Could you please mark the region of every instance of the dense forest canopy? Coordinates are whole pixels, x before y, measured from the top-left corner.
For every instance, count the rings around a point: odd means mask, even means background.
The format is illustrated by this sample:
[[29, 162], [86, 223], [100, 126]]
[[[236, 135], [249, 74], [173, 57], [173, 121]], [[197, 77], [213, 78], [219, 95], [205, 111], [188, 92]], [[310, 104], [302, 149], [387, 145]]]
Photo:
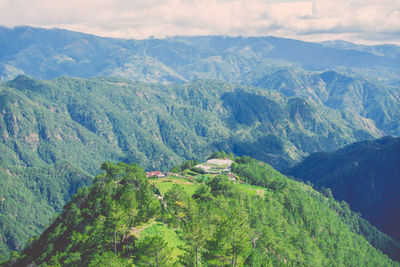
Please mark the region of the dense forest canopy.
[[[348, 205], [339, 203], [315, 191], [308, 185], [288, 179], [267, 164], [248, 157], [236, 158], [232, 171], [240, 179], [249, 183], [262, 185], [262, 187], [232, 182], [226, 174], [210, 175], [205, 183], [183, 178], [147, 178], [144, 170], [134, 164], [114, 164], [107, 162], [102, 165], [103, 173], [97, 176], [92, 186], [82, 188], [64, 208], [62, 212], [41, 236], [33, 238], [21, 254], [14, 253], [7, 265], [35, 264], [58, 266], [97, 265], [130, 266], [134, 264], [138, 266], [224, 266], [262, 266], [266, 264], [288, 266], [397, 266], [392, 261], [357, 232], [361, 219], [349, 210]], [[390, 239], [380, 232], [376, 238]]]
[[358, 142], [331, 153], [316, 153], [309, 156], [300, 163], [286, 172], [305, 181], [307, 180], [313, 183], [318, 189], [331, 188], [334, 197], [339, 200], [344, 200], [350, 204], [352, 209], [362, 213], [363, 217], [367, 219], [381, 230], [400, 241], [400, 209], [399, 205], [400, 201], [400, 138], [384, 137], [385, 138], [375, 140]]
[[[331, 265], [335, 257], [338, 265], [366, 265], [366, 258], [374, 265], [391, 265], [390, 261], [369, 246], [365, 241], [394, 259], [399, 260], [399, 244], [350, 210], [361, 211], [363, 216], [398, 240], [398, 190], [397, 172], [397, 147], [391, 139], [347, 147], [334, 153], [330, 153], [353, 142], [400, 134], [399, 47], [392, 45], [370, 46], [339, 42], [312, 43], [276, 37], [233, 37], [211, 36], [137, 40], [106, 38], [65, 30], [28, 27], [5, 28], [0, 26], [0, 168], [0, 257], [7, 258], [13, 250], [11, 262], [35, 262], [52, 265], [73, 265], [83, 260], [86, 265], [151, 265], [155, 255], [161, 265], [182, 264], [188, 266], [259, 265], [262, 261], [275, 265]], [[234, 159], [229, 176], [212, 177], [199, 164], [207, 159]], [[145, 178], [139, 166], [149, 171], [171, 171], [183, 176], [164, 183]], [[313, 183], [322, 194], [316, 193], [310, 186], [291, 181], [269, 166], [252, 158], [266, 162], [276, 169]], [[310, 155], [294, 172], [287, 169]], [[244, 218], [243, 225], [231, 218], [235, 213]], [[360, 258], [356, 259], [343, 247], [350, 247]], [[210, 228], [204, 229], [192, 220], [199, 220]], [[90, 250], [83, 251], [81, 246], [93, 246]], [[350, 202], [335, 202], [332, 197]], [[216, 173], [221, 170], [206, 165]], [[92, 232], [99, 240], [89, 238]], [[234, 186], [230, 179], [238, 179]], [[107, 210], [101, 208], [103, 201]]]

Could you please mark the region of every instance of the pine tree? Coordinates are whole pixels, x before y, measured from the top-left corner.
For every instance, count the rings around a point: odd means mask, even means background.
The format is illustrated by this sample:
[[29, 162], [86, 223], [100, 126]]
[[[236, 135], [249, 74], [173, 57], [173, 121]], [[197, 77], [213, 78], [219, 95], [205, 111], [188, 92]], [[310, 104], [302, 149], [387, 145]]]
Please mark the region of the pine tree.
[[205, 245], [207, 234], [206, 226], [207, 224], [205, 220], [206, 216], [205, 212], [198, 207], [195, 201], [191, 200], [188, 204], [188, 209], [186, 218], [185, 223], [182, 228], [182, 237], [186, 243], [186, 246], [180, 248], [186, 252], [180, 257], [180, 263], [186, 266], [194, 266], [196, 267], [201, 266], [201, 258], [203, 250]]
[[137, 250], [135, 254], [136, 258], [135, 262], [138, 266], [155, 267], [159, 267], [170, 266], [171, 262], [170, 252], [171, 252], [166, 241], [160, 236], [148, 236], [143, 238], [139, 243], [138, 241]]

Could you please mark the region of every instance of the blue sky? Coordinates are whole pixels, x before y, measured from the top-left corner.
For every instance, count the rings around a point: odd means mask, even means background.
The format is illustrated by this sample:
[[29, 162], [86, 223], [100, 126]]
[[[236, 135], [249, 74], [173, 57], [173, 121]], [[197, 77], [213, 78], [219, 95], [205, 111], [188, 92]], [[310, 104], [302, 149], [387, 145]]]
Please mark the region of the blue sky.
[[201, 35], [260, 36], [271, 35], [313, 41], [334, 40], [339, 39], [361, 43], [393, 43], [400, 44], [400, 0], [242, 0], [86, 0], [70, 0], [66, 1], [54, 0], [0, 0], [0, 25], [8, 26], [27, 25], [43, 27], [55, 27], [90, 33], [103, 36], [144, 39], [150, 36], [159, 37], [164, 37], [176, 35]]

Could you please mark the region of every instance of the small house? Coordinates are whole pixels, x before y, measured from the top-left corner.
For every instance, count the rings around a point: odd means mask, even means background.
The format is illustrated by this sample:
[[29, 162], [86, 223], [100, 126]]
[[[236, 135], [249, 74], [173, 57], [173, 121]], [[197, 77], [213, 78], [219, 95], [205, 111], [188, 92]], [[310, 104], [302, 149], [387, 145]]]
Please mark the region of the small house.
[[165, 174], [160, 171], [151, 171], [153, 172], [148, 172], [147, 175], [147, 177], [153, 177], [164, 178], [165, 176]]

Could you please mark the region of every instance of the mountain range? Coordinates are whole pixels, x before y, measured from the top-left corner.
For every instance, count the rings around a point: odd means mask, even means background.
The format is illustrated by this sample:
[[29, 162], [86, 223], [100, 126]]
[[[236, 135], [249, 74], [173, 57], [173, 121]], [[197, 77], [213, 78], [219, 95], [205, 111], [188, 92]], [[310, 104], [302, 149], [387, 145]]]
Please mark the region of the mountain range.
[[215, 36], [193, 37], [173, 37], [165, 39], [156, 39], [138, 40], [107, 38], [59, 29], [45, 29], [23, 26], [12, 28], [0, 27], [0, 78], [11, 79], [20, 73], [41, 79], [50, 79], [66, 75], [86, 78], [100, 76], [118, 76], [148, 82], [174, 83], [191, 81], [197, 79], [216, 79], [233, 82], [253, 83], [267, 74], [273, 72], [279, 67], [298, 67], [310, 71], [339, 70], [354, 74], [358, 74], [388, 82], [398, 80], [400, 49], [396, 46], [367, 46], [361, 47], [350, 43], [346, 46], [339, 42], [325, 43], [312, 43], [289, 39], [272, 37], [227, 37]]
[[280, 92], [287, 96], [297, 96], [326, 106], [334, 109], [346, 111], [368, 118], [374, 121], [377, 127], [387, 134], [395, 135], [399, 135], [400, 105], [399, 107], [400, 93], [398, 87], [380, 86], [379, 83], [373, 83], [361, 77], [352, 77], [333, 71], [328, 71], [320, 73], [312, 73], [296, 70], [282, 69], [265, 76], [256, 83], [257, 86]]
[[[205, 160], [208, 155], [218, 150], [232, 152], [239, 156], [246, 155], [265, 161], [275, 168], [305, 180], [311, 179], [317, 188], [331, 187], [334, 196], [347, 201], [380, 229], [398, 239], [395, 230], [387, 230], [380, 221], [373, 219], [386, 191], [370, 191], [376, 196], [373, 209], [363, 209], [354, 204], [363, 202], [363, 183], [355, 178], [346, 180], [348, 188], [354, 188], [354, 199], [348, 199], [349, 192], [341, 191], [345, 183], [341, 177], [323, 177], [349, 168], [341, 165], [324, 167], [330, 156], [325, 156], [312, 168], [288, 169], [309, 155], [315, 160], [328, 154], [311, 154], [320, 151], [332, 152], [354, 142], [400, 134], [400, 92], [398, 86], [400, 78], [400, 48], [392, 45], [367, 46], [338, 41], [334, 42], [314, 43], [275, 37], [231, 37], [211, 36], [137, 40], [108, 38], [58, 29], [43, 29], [23, 26], [12, 28], [0, 27], [0, 126], [0, 171], [1, 179], [0, 254], [7, 255], [14, 250], [21, 251], [31, 236], [40, 234], [50, 220], [82, 186], [89, 185], [104, 161], [136, 163], [147, 170], [167, 170], [189, 159]], [[380, 176], [383, 167], [370, 164], [375, 159], [369, 158], [366, 163], [378, 174], [368, 180], [369, 186]], [[344, 154], [345, 149], [339, 154], [353, 163], [360, 154]], [[317, 166], [323, 166], [317, 176], [309, 175]], [[388, 215], [396, 206], [393, 201], [391, 207], [383, 211]], [[382, 188], [390, 187], [390, 180], [383, 180]], [[38, 215], [33, 221], [30, 215], [33, 211]], [[393, 164], [394, 157], [386, 159]]]
[[303, 180], [307, 180], [314, 184], [319, 189], [326, 188], [330, 188], [335, 198], [339, 200], [343, 200], [350, 204], [352, 209], [359, 212], [374, 225], [382, 231], [399, 240], [400, 240], [400, 231], [398, 225], [400, 225], [400, 138], [385, 137], [374, 141], [364, 141], [355, 143], [331, 153], [325, 152], [314, 153], [297, 165], [289, 170], [288, 173]]
[[[267, 161], [282, 170], [309, 153], [324, 150], [331, 151], [348, 143], [381, 135], [380, 131], [369, 124], [364, 118], [351, 116], [350, 113], [336, 111], [299, 98], [288, 98], [281, 94], [256, 88], [239, 86], [217, 81], [199, 81], [189, 84], [170, 86], [139, 83], [113, 78], [84, 79], [63, 77], [48, 81], [40, 81], [24, 76], [19, 76], [13, 80], [0, 85], [1, 105], [0, 136], [2, 153], [0, 157], [5, 176], [39, 167], [44, 168], [65, 162], [80, 170], [84, 177], [96, 174], [98, 167], [106, 160], [131, 162], [135, 161], [147, 169], [167, 169], [186, 159], [205, 159], [212, 151], [224, 149], [242, 155], [250, 155]], [[11, 248], [21, 247], [23, 238], [8, 242]], [[43, 201], [48, 202], [48, 195], [39, 195], [43, 200], [32, 204], [41, 206]], [[12, 199], [25, 206], [17, 196], [7, 194], [7, 199]], [[21, 180], [24, 188], [31, 190], [31, 182]], [[12, 212], [10, 208], [3, 218], [8, 221]], [[58, 195], [58, 187], [53, 187], [52, 191]], [[76, 187], [67, 194], [74, 194]]]
[[372, 120], [385, 135], [399, 135], [400, 110], [398, 105], [400, 98], [398, 89], [400, 69], [400, 48], [393, 45], [364, 46], [343, 42], [312, 43], [289, 39], [272, 37], [227, 37], [215, 36], [193, 37], [173, 37], [165, 39], [132, 40], [101, 37], [58, 29], [44, 29], [22, 26], [13, 28], [0, 27], [0, 80], [10, 80], [21, 74], [40, 79], [51, 79], [63, 76], [70, 76], [86, 78], [110, 76], [144, 82], [168, 84], [181, 84], [200, 79], [214, 79], [247, 86], [254, 86], [281, 92], [287, 96], [297, 96], [341, 111], [346, 110]]

